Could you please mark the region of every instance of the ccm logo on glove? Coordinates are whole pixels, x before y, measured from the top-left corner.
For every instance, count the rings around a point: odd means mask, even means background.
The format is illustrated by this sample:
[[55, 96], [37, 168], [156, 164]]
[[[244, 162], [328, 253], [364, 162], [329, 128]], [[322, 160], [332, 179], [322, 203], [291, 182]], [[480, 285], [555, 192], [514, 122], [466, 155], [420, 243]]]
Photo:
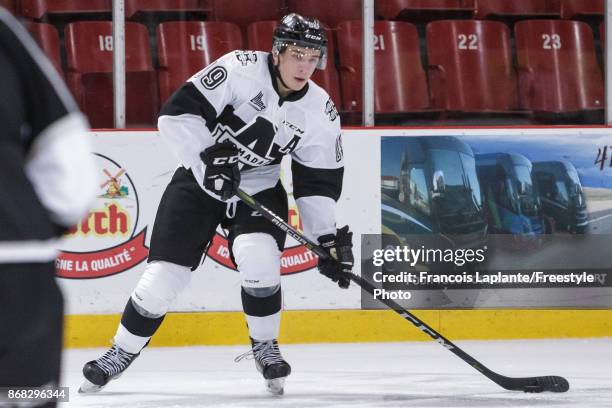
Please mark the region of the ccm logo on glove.
[[232, 156], [230, 157], [217, 157], [212, 160], [213, 165], [218, 166], [229, 165], [233, 164], [238, 163], [238, 156]]

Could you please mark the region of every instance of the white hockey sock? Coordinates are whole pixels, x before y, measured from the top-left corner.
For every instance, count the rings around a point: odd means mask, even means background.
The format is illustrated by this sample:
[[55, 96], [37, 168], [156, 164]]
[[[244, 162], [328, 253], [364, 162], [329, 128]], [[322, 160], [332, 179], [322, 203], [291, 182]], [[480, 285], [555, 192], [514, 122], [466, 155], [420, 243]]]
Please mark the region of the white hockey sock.
[[281, 313], [280, 311], [269, 316], [259, 317], [246, 315], [246, 318], [249, 330], [250, 337], [256, 340], [263, 341], [277, 339], [279, 335]]
[[150, 337], [143, 337], [135, 335], [130, 333], [121, 323], [118, 328], [115, 336], [113, 342], [119, 347], [125, 351], [134, 354], [139, 353], [146, 344]]

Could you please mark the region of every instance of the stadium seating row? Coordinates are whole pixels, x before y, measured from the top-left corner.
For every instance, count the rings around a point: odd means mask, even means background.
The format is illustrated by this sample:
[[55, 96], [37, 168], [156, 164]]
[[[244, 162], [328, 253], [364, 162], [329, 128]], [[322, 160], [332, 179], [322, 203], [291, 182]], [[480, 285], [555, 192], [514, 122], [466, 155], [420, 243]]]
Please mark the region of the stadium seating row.
[[[596, 60], [592, 30], [586, 23], [566, 20], [525, 20], [515, 24], [516, 62], [514, 66], [510, 30], [505, 24], [493, 21], [469, 20], [443, 20], [427, 24], [426, 37], [428, 67], [423, 68], [416, 26], [405, 22], [376, 21], [375, 26], [375, 108], [377, 113], [393, 115], [412, 112], [515, 113], [537, 112], [557, 113], [604, 109], [604, 92], [602, 74]], [[223, 54], [235, 49], [269, 50], [275, 21], [265, 21], [249, 25], [249, 44], [243, 44], [240, 29], [232, 23], [210, 22], [169, 22], [158, 25], [156, 34], [158, 69], [154, 68], [147, 29], [143, 24], [126, 22], [127, 124], [152, 125], [161, 103], [190, 76]], [[65, 77], [80, 106], [89, 115], [93, 127], [112, 127], [112, 23], [105, 21], [69, 23], [65, 29], [66, 64]], [[330, 38], [337, 38], [338, 60], [324, 71], [317, 71], [313, 79], [326, 89], [343, 112], [359, 112], [361, 108], [361, 21], [341, 22], [334, 35], [329, 31]], [[53, 25], [30, 22], [28, 28], [61, 72], [59, 37]], [[334, 54], [334, 41], [330, 41], [330, 55]]]
[[604, 15], [604, 0], [376, 0], [376, 14], [386, 19], [394, 20], [398, 19], [407, 20], [429, 16], [434, 19], [444, 18], [450, 15], [465, 17], [474, 17], [480, 19], [507, 19], [548, 18], [578, 19]]
[[[604, 102], [602, 73], [596, 61], [594, 39], [590, 28], [586, 23], [560, 20], [525, 20], [515, 24], [516, 62], [514, 66], [510, 30], [501, 22], [470, 20], [443, 20], [429, 23], [426, 30], [427, 61], [427, 76], [421, 64], [418, 35], [415, 27], [407, 22], [375, 22], [375, 108], [377, 113], [390, 113], [435, 110], [469, 113], [518, 113], [525, 110], [540, 113], [559, 113], [603, 109]], [[360, 46], [361, 24], [346, 22], [339, 25], [337, 34], [344, 110], [361, 109], [361, 87]]]
[[[361, 0], [258, 0], [256, 8], [251, 0], [125, 0], [126, 18], [137, 20], [144, 14], [159, 12], [170, 13], [180, 11], [191, 13], [197, 12], [207, 16], [206, 20], [232, 22], [239, 25], [243, 30], [252, 22], [277, 19], [288, 11], [295, 11], [307, 15], [315, 16], [334, 29], [342, 21], [356, 20], [361, 18]], [[593, 16], [604, 16], [604, 0], [375, 0], [375, 11], [378, 17], [391, 20], [440, 19], [452, 17], [469, 18], [517, 18], [524, 19], [528, 17], [578, 19]], [[29, 19], [40, 20], [62, 14], [73, 14], [96, 13], [109, 14], [111, 10], [112, 0], [1, 0], [1, 3]]]

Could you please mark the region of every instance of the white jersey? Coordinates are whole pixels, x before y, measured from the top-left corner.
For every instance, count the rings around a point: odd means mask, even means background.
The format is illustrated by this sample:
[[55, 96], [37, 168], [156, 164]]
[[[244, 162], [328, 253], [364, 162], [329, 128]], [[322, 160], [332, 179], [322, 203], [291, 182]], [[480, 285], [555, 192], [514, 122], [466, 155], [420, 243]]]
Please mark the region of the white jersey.
[[[241, 188], [250, 194], [274, 187], [279, 180], [281, 158], [291, 153], [294, 195], [301, 214], [306, 235], [314, 239], [324, 234], [335, 233], [335, 204], [341, 194], [343, 171], [343, 156], [339, 115], [333, 102], [324, 90], [311, 81], [301, 90], [283, 98], [279, 95], [270, 53], [247, 51], [234, 51], [225, 55], [189, 79], [169, 100], [162, 109], [158, 123], [160, 133], [178, 156], [183, 166], [190, 169], [202, 188], [205, 168], [199, 156], [202, 151], [213, 144], [229, 141], [236, 145], [239, 151], [241, 174]], [[212, 196], [218, 198], [214, 192], [206, 190]]]

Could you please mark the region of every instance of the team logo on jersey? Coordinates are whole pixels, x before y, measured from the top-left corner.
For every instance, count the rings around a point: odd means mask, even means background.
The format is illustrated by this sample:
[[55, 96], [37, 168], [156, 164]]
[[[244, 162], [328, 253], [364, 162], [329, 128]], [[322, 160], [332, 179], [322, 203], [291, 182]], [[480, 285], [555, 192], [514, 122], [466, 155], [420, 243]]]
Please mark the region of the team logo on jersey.
[[205, 88], [209, 90], [213, 90], [223, 83], [227, 78], [227, 72], [225, 68], [220, 66], [216, 66], [206, 73], [200, 80], [200, 81]]
[[273, 124], [264, 118], [258, 117], [250, 126], [246, 126], [238, 132], [236, 132], [226, 125], [219, 123], [212, 132], [212, 136], [216, 143], [230, 142], [238, 148], [239, 156], [240, 166], [256, 167], [267, 165], [281, 160], [283, 155], [292, 153], [298, 146], [301, 137], [295, 134], [287, 143], [282, 146], [274, 142], [274, 138], [277, 130]]
[[263, 91], [260, 91], [255, 97], [250, 100], [249, 105], [259, 112], [263, 111], [266, 107], [266, 106], [263, 101]]
[[332, 123], [338, 116], [338, 112], [331, 98], [327, 100], [325, 108], [325, 113], [329, 118]]
[[73, 228], [67, 234], [62, 243], [62, 250], [56, 262], [57, 273], [59, 277], [80, 279], [97, 278], [117, 274], [133, 267], [147, 258], [149, 249], [145, 246], [146, 227], [136, 234], [139, 215], [139, 205], [137, 192], [127, 170], [111, 159], [100, 154], [94, 154], [99, 170], [99, 193], [89, 213]]
[[[215, 128], [212, 136], [216, 141], [216, 143], [223, 143], [228, 141], [236, 145], [239, 152], [240, 162], [244, 165], [255, 167], [262, 166], [271, 163], [275, 158], [269, 155], [273, 135], [266, 137], [262, 135], [258, 138], [252, 138], [249, 132], [242, 132], [238, 134], [233, 131], [230, 127], [219, 124]], [[268, 143], [265, 139], [270, 139]]]
[[343, 158], [343, 152], [342, 139], [341, 134], [339, 134], [336, 139], [336, 145], [335, 143], [336, 151], [336, 162], [340, 162]]
[[246, 66], [250, 63], [256, 64], [257, 60], [257, 55], [255, 52], [249, 51], [235, 51], [235, 55], [238, 60], [242, 65], [242, 66]]

